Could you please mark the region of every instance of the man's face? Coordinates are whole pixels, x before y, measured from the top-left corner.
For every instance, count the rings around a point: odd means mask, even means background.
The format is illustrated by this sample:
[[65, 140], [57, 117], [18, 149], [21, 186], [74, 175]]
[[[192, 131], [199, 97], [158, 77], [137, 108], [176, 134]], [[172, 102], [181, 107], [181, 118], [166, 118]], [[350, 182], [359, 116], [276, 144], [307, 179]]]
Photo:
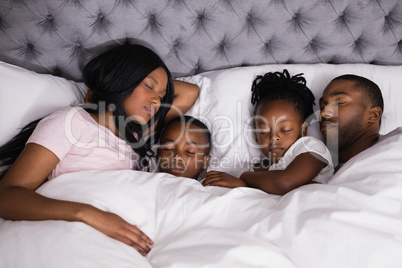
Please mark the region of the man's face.
[[331, 82], [326, 88], [320, 101], [320, 130], [328, 147], [332, 150], [337, 151], [339, 148], [340, 152], [352, 144], [362, 136], [366, 130], [369, 113], [369, 107], [366, 100], [363, 98], [362, 93], [354, 88], [355, 82], [353, 81], [339, 79]]

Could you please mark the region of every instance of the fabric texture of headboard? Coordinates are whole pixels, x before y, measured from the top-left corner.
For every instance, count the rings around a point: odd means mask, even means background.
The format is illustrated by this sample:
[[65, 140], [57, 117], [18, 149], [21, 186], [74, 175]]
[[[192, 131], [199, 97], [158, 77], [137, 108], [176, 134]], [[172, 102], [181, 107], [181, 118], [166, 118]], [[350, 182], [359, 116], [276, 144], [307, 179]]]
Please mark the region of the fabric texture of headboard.
[[93, 0], [11, 0], [0, 2], [0, 60], [42, 73], [49, 73], [75, 80], [81, 80], [82, 67], [89, 58], [109, 45], [127, 42], [144, 44], [150, 47], [160, 55], [175, 76], [190, 75], [206, 71], [238, 66], [283, 63], [367, 63], [385, 65], [402, 65], [402, 1], [396, 0], [311, 0], [307, 1], [289, 0], [211, 0], [207, 1], [189, 0], [109, 0], [105, 1]]

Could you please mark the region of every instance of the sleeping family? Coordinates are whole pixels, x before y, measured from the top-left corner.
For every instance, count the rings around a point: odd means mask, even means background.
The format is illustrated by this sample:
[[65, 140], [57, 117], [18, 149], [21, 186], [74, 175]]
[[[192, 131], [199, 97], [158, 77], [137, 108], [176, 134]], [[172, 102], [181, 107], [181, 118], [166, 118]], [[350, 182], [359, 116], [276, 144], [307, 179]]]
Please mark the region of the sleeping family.
[[[239, 187], [253, 187], [269, 193], [282, 195], [303, 185], [311, 183], [327, 183], [338, 169], [351, 158], [378, 142], [383, 105], [381, 91], [375, 83], [363, 77], [348, 74], [333, 79], [325, 89], [319, 101], [320, 109], [320, 127], [325, 143], [306, 135], [309, 121], [313, 112], [314, 96], [306, 85], [306, 81], [302, 74], [290, 75], [288, 71], [267, 73], [256, 77], [252, 85], [253, 120], [255, 125], [255, 138], [263, 156], [259, 165], [251, 171], [245, 172], [238, 178], [223, 172], [211, 170], [205, 173], [210, 160], [211, 134], [205, 124], [193, 117], [182, 115], [194, 104], [199, 92], [199, 87], [189, 83], [173, 80], [167, 67], [153, 51], [140, 45], [121, 45], [107, 51], [88, 62], [83, 71], [83, 79], [89, 90], [85, 98], [85, 105], [78, 107], [66, 107], [25, 128], [11, 141], [0, 148], [0, 165], [10, 167], [1, 174], [0, 189], [0, 217], [11, 220], [53, 220], [80, 221], [111, 237], [131, 246], [143, 255], [147, 254], [154, 242], [136, 226], [130, 224], [116, 214], [104, 211], [87, 204], [51, 199], [34, 192], [45, 181], [70, 172], [95, 169], [106, 170], [134, 169], [147, 171], [154, 155], [153, 146], [157, 146], [156, 161], [159, 172], [165, 172], [176, 176], [199, 179], [204, 186]], [[22, 148], [18, 152], [9, 148]]]

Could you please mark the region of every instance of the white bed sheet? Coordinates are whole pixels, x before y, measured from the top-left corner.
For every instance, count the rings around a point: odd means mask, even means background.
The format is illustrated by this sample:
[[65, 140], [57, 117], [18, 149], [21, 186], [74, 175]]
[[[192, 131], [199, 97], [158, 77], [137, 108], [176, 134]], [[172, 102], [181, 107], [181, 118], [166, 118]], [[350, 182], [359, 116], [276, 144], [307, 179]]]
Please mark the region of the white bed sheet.
[[161, 173], [156, 174], [134, 171], [89, 171], [66, 174], [42, 185], [37, 192], [50, 197], [89, 203], [102, 209], [117, 213], [131, 223], [136, 224], [156, 242], [146, 259], [124, 244], [114, 240], [81, 223], [58, 221], [31, 222], [27, 221], [3, 221], [0, 225], [0, 267], [309, 267], [399, 267], [402, 262], [402, 174], [402, 128], [382, 138], [380, 142], [352, 159], [341, 169], [327, 185], [307, 185], [293, 191], [282, 197], [266, 194], [256, 189], [246, 188], [229, 189], [216, 187], [203, 187], [196, 181]]

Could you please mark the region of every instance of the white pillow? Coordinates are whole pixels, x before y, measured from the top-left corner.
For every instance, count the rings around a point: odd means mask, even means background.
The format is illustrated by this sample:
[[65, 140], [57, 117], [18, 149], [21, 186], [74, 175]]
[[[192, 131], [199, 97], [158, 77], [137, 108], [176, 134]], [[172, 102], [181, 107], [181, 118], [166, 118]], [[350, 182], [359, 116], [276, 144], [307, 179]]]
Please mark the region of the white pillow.
[[[402, 125], [402, 106], [400, 102], [402, 98], [402, 91], [400, 87], [402, 83], [402, 66], [379, 66], [364, 64], [346, 64], [342, 65], [320, 64], [312, 64], [308, 65], [270, 65], [247, 67], [240, 67], [223, 70], [207, 72], [199, 75], [211, 78], [208, 94], [201, 95], [199, 101], [194, 108], [211, 129], [213, 145], [211, 150], [212, 160], [209, 169], [225, 171], [236, 176], [249, 169], [249, 162], [261, 155], [255, 144], [253, 133], [249, 132], [251, 128], [250, 120], [253, 110], [251, 103], [251, 85], [257, 75], [262, 75], [268, 72], [282, 71], [287, 68], [291, 75], [303, 73], [307, 81], [307, 85], [312, 91], [316, 98], [315, 111], [319, 111], [318, 102], [326, 86], [333, 78], [345, 74], [356, 74], [370, 79], [379, 85], [382, 91], [384, 99], [384, 111], [380, 133], [384, 134]], [[321, 139], [317, 122], [310, 125], [308, 134]]]
[[[84, 83], [71, 81], [64, 78], [54, 76], [47, 74], [41, 74], [16, 66], [0, 61], [0, 80], [2, 84], [0, 95], [0, 125], [1, 132], [0, 139], [0, 146], [5, 143], [17, 134], [21, 128], [32, 121], [50, 114], [65, 106], [82, 104], [87, 88]], [[177, 78], [176, 79], [196, 84], [200, 87], [200, 98], [196, 100], [196, 105], [189, 110], [189, 114], [200, 115], [199, 104], [201, 98], [205, 101], [210, 83], [210, 79], [202, 76], [195, 75], [193, 76]]]
[[[236, 176], [249, 169], [249, 162], [260, 157], [260, 153], [254, 142], [254, 136], [251, 131], [250, 119], [253, 109], [251, 102], [251, 85], [254, 78], [267, 72], [282, 71], [287, 68], [292, 76], [303, 72], [309, 87], [313, 92], [316, 98], [315, 110], [318, 111], [318, 101], [326, 85], [337, 76], [348, 73], [360, 75], [369, 78], [379, 85], [383, 93], [385, 107], [380, 134], [384, 134], [402, 125], [402, 105], [398, 104], [402, 97], [402, 90], [398, 90], [402, 82], [402, 66], [380, 66], [364, 64], [347, 64], [341, 65], [317, 64], [309, 65], [270, 65], [234, 68], [208, 72], [194, 76], [184, 77], [178, 79], [197, 84], [201, 88], [199, 97], [194, 105], [187, 113], [203, 121], [209, 128], [212, 134], [212, 159], [209, 170], [222, 170]], [[0, 62], [0, 80], [2, 84], [0, 92], [0, 145], [4, 144], [18, 132], [21, 127], [34, 120], [47, 115], [65, 106], [81, 103], [87, 89], [84, 84], [49, 75], [35, 73], [23, 68]], [[321, 138], [317, 123], [313, 123], [309, 128], [309, 135]]]
[[[210, 87], [210, 79], [207, 77], [200, 75], [192, 75], [194, 76], [182, 77], [175, 78], [173, 79], [178, 80], [198, 85], [200, 88], [199, 94], [194, 104], [186, 113], [186, 115], [190, 115], [199, 119], [203, 119], [201, 120], [205, 123], [208, 123], [208, 120], [203, 120], [204, 115], [203, 117], [202, 113], [205, 112], [205, 108], [210, 106], [210, 102], [209, 101], [211, 100], [209, 91]], [[209, 103], [206, 106], [205, 103]], [[208, 124], [207, 127], [211, 127]]]
[[1, 83], [0, 96], [0, 146], [5, 143], [18, 133], [20, 129], [30, 122], [50, 114], [55, 111], [65, 106], [82, 103], [85, 94], [87, 90], [86, 86], [82, 83], [67, 80], [63, 78], [45, 74], [40, 74], [0, 61], [0, 79]]

